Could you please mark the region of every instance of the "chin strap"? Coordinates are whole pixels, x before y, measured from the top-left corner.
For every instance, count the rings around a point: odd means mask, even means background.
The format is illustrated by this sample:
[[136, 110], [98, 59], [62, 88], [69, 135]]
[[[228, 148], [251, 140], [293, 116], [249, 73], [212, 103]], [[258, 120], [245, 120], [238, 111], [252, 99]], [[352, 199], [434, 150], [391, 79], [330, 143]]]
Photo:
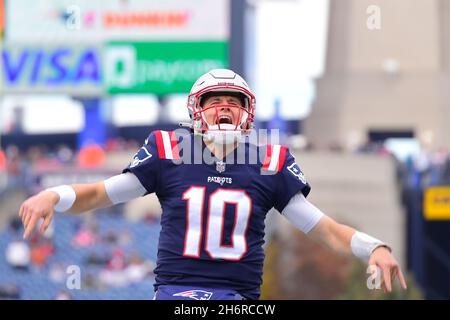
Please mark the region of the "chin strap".
[[[179, 122], [179, 126], [193, 130], [194, 130], [194, 125], [190, 122]], [[195, 134], [200, 135], [207, 138], [208, 139], [212, 139], [212, 141], [216, 140], [207, 132], [205, 133], [195, 132]], [[243, 131], [240, 133], [240, 137], [235, 141], [237, 141], [248, 136], [249, 135], [249, 131]], [[219, 141], [215, 141], [216, 143]], [[221, 143], [220, 143], [218, 144], [223, 144]]]

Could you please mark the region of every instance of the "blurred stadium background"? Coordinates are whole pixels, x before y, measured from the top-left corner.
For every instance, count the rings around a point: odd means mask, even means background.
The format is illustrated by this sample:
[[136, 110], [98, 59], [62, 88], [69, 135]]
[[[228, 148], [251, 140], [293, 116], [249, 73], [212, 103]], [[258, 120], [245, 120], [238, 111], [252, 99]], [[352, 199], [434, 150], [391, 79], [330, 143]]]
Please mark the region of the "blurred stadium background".
[[[312, 186], [311, 200], [329, 216], [389, 242], [408, 277], [409, 291], [386, 295], [378, 290], [368, 290], [366, 267], [354, 259], [338, 256], [314, 244], [292, 227], [275, 211], [267, 217], [266, 260], [262, 299], [450, 299], [450, 125], [450, 2], [443, 0], [283, 0], [170, 0], [165, 1], [113, 0], [0, 0], [1, 62], [0, 95], [0, 299], [152, 299], [160, 209], [157, 198], [150, 196], [111, 208], [76, 216], [58, 214], [48, 232], [27, 242], [22, 241], [22, 227], [16, 213], [23, 199], [47, 187], [64, 183], [97, 181], [120, 172], [149, 133], [155, 129], [173, 129], [188, 116], [185, 106], [186, 94], [197, 77], [211, 68], [230, 67], [244, 76], [255, 91], [257, 99], [257, 128], [279, 128], [284, 142], [291, 148]], [[79, 265], [82, 278], [81, 290], [69, 290], [66, 285], [70, 265]]]

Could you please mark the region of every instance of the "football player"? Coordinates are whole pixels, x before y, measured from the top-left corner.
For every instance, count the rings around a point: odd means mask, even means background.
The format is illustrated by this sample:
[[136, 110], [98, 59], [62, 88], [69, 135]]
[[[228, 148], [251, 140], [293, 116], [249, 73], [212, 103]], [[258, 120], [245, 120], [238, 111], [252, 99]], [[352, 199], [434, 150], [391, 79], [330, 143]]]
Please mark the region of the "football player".
[[[121, 203], [155, 192], [162, 206], [161, 227], [158, 248], [155, 285], [155, 299], [259, 299], [264, 257], [263, 244], [266, 213], [274, 207], [296, 227], [312, 238], [340, 253], [353, 255], [382, 270], [385, 289], [390, 292], [396, 276], [405, 290], [406, 284], [401, 270], [388, 245], [377, 239], [333, 220], [307, 200], [311, 188], [297, 163], [287, 147], [280, 145], [255, 146], [243, 140], [254, 128], [255, 97], [242, 77], [229, 69], [215, 69], [200, 77], [194, 84], [188, 97], [187, 106], [191, 121], [188, 125], [191, 131], [183, 135], [175, 132], [155, 131], [150, 134], [144, 144], [121, 174], [93, 184], [62, 185], [45, 190], [25, 201], [18, 212], [25, 227], [24, 238], [30, 237], [39, 219], [44, 219], [39, 232], [44, 232], [50, 223], [55, 211], [77, 213]], [[210, 152], [212, 161], [196, 161], [199, 151], [202, 156]], [[251, 153], [262, 154], [254, 161], [250, 161]], [[239, 154], [246, 161], [238, 161]]]

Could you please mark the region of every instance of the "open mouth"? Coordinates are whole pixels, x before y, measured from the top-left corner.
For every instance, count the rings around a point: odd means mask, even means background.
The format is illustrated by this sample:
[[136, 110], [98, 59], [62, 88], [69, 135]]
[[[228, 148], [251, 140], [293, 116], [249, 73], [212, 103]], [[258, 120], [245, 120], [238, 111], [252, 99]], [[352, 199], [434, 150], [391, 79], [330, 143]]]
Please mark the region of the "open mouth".
[[225, 115], [220, 115], [216, 120], [216, 124], [233, 124], [233, 122], [231, 116]]

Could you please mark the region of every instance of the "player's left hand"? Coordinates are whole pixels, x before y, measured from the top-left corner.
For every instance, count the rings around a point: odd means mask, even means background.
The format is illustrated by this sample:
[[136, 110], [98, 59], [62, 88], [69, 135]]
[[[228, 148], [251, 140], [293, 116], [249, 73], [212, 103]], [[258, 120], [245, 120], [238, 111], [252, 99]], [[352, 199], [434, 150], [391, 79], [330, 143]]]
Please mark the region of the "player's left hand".
[[391, 253], [389, 249], [385, 247], [377, 247], [372, 253], [369, 260], [369, 265], [374, 265], [378, 267], [382, 270], [382, 281], [384, 284], [384, 290], [388, 292], [392, 292], [392, 284], [397, 276], [403, 289], [407, 290], [407, 286], [402, 272], [398, 263]]

